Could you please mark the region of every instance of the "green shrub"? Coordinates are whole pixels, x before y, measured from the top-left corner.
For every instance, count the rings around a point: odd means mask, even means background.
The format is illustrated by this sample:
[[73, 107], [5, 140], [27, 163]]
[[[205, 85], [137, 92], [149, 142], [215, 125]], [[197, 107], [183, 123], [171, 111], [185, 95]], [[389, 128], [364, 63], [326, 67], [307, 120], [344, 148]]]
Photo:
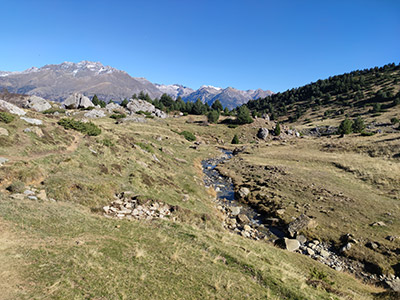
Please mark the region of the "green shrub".
[[86, 123], [69, 118], [64, 118], [60, 120], [59, 119], [58, 124], [62, 126], [66, 129], [73, 129], [78, 131], [84, 134], [86, 134], [90, 136], [96, 136], [100, 134], [101, 133], [101, 129], [91, 122]]
[[310, 270], [310, 278], [314, 280], [319, 280], [324, 282], [330, 285], [332, 285], [335, 283], [331, 281], [330, 281], [328, 277], [327, 273], [323, 272], [325, 271], [320, 271], [315, 268], [314, 268]]
[[138, 114], [142, 114], [146, 116], [151, 116], [151, 113], [150, 112], [140, 111], [135, 112]]
[[390, 119], [392, 125], [393, 124], [394, 125], [400, 122], [400, 120], [398, 118], [394, 117]]
[[218, 110], [214, 110], [210, 111], [207, 115], [207, 119], [209, 123], [217, 123], [219, 118], [220, 114]]
[[231, 144], [239, 144], [240, 143], [239, 140], [238, 136], [235, 134], [231, 142]]
[[121, 119], [126, 117], [126, 114], [118, 112], [113, 113], [115, 114], [110, 115], [110, 118], [117, 119], [115, 120]]
[[281, 134], [281, 130], [279, 122], [277, 122], [277, 124], [274, 130], [274, 134], [275, 136], [279, 136]]
[[20, 181], [15, 181], [17, 182], [14, 182], [5, 189], [12, 193], [20, 193], [24, 192], [25, 185], [24, 183]]
[[352, 125], [352, 131], [358, 133], [362, 132], [365, 128], [365, 125], [363, 119], [361, 117], [357, 117], [357, 119], [355, 119]]
[[102, 140], [99, 142], [105, 146], [110, 147], [114, 146], [114, 144], [110, 139], [106, 138]]
[[9, 123], [10, 123], [14, 120], [15, 116], [7, 112], [0, 112], [0, 122]]
[[362, 133], [361, 131], [361, 136], [371, 136], [375, 135], [375, 132], [367, 132], [363, 131]]
[[42, 112], [44, 114], [52, 114], [57, 112], [60, 113], [65, 113], [66, 110], [65, 109], [57, 108], [51, 108], [49, 109], [48, 109]]
[[228, 127], [229, 128], [233, 129], [238, 127], [238, 125], [236, 124], [229, 124]]
[[196, 139], [195, 135], [192, 133], [188, 131], [184, 131], [180, 133], [179, 134], [184, 136], [186, 140], [191, 141], [195, 141]]
[[352, 133], [352, 129], [353, 123], [350, 119], [346, 118], [346, 119], [342, 121], [338, 129], [338, 134], [343, 135]]
[[241, 125], [244, 124], [248, 124], [253, 122], [253, 120], [251, 116], [250, 117], [250, 112], [248, 108], [245, 106], [240, 106], [238, 111], [237, 116], [236, 122]]

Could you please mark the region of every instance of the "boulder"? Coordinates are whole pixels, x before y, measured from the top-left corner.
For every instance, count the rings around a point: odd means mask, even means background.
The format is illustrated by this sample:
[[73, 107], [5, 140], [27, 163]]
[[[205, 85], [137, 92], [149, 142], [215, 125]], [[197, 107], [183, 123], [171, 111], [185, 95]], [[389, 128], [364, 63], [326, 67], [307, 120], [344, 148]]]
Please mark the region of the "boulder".
[[304, 245], [307, 241], [306, 237], [303, 235], [297, 235], [296, 238], [300, 243], [302, 245]]
[[261, 139], [266, 140], [269, 134], [269, 132], [267, 128], [261, 128], [258, 130], [257, 137]]
[[2, 128], [0, 126], [0, 136], [8, 136], [9, 134], [8, 130], [4, 128]]
[[35, 125], [43, 125], [43, 122], [41, 120], [37, 119], [24, 117], [21, 117], [19, 118], [30, 124]]
[[292, 237], [296, 236], [296, 234], [300, 231], [304, 229], [313, 228], [315, 228], [317, 224], [316, 225], [316, 221], [307, 216], [303, 214], [299, 216], [299, 217], [289, 224], [288, 229], [288, 231]]
[[10, 113], [13, 114], [21, 116], [26, 114], [26, 112], [20, 108], [15, 105], [3, 100], [0, 100], [0, 111], [5, 111]]
[[240, 214], [241, 208], [239, 207], [230, 207], [231, 214], [232, 216], [236, 216]]
[[83, 95], [78, 93], [75, 93], [70, 96], [64, 101], [63, 100], [62, 105], [63, 107], [68, 109], [69, 107], [70, 109], [83, 108], [94, 107], [94, 105], [90, 100], [89, 98]]
[[264, 113], [262, 116], [262, 118], [269, 122], [270, 120], [270, 118], [268, 114]]
[[250, 221], [248, 217], [244, 214], [239, 214], [237, 217], [238, 222], [241, 224], [248, 224]]
[[166, 118], [167, 114], [159, 109], [155, 108], [155, 106], [148, 102], [144, 100], [131, 99], [127, 106], [127, 109], [132, 113], [142, 112], [146, 112], [150, 113], [154, 116], [161, 118]]
[[94, 109], [89, 111], [84, 114], [84, 117], [91, 118], [99, 118], [104, 117], [106, 116], [104, 111], [101, 109]]
[[0, 166], [1, 166], [9, 160], [6, 158], [0, 157]]
[[123, 108], [121, 106], [113, 102], [111, 102], [107, 104], [105, 108], [109, 113], [111, 113], [115, 110], [119, 111]]
[[40, 97], [32, 95], [29, 98], [24, 105], [24, 107], [26, 107], [36, 111], [41, 112], [49, 109], [52, 107], [50, 103], [44, 99]]
[[248, 195], [250, 194], [250, 190], [249, 189], [245, 187], [241, 187], [239, 190], [239, 192], [238, 192], [240, 197], [243, 198], [244, 198]]
[[285, 238], [284, 240], [285, 242], [285, 246], [287, 251], [293, 252], [299, 249], [300, 245], [300, 242], [298, 240], [294, 239], [289, 239]]

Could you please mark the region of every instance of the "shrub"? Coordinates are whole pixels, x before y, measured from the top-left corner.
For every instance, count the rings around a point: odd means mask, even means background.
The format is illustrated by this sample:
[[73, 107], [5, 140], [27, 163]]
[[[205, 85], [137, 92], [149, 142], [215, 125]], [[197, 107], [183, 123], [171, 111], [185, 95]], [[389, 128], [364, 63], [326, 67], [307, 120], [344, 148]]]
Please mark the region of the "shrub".
[[7, 112], [0, 112], [0, 122], [9, 123], [10, 123], [14, 120], [15, 116]]
[[362, 133], [361, 131], [361, 136], [371, 136], [375, 135], [375, 132], [367, 132], [363, 131]]
[[12, 193], [22, 193], [24, 191], [25, 185], [24, 183], [20, 181], [15, 181], [17, 182], [14, 182], [5, 189]]
[[352, 125], [352, 131], [358, 133], [362, 132], [365, 128], [365, 125], [363, 119], [360, 117], [359, 117], [355, 120], [354, 121]]
[[217, 123], [220, 115], [218, 110], [214, 110], [210, 111], [207, 115], [207, 119], [209, 123]]
[[241, 106], [238, 111], [236, 122], [241, 125], [244, 124], [249, 124], [253, 122], [253, 120], [251, 116], [250, 117], [250, 112], [248, 108], [245, 106]]
[[277, 122], [277, 124], [274, 130], [274, 134], [275, 136], [279, 136], [281, 132], [281, 130], [279, 122]]
[[240, 143], [239, 140], [238, 136], [235, 134], [231, 142], [231, 144], [239, 144]]
[[65, 113], [66, 110], [65, 109], [57, 108], [51, 108], [49, 109], [48, 109], [42, 112], [44, 114], [52, 114], [57, 112], [60, 113]]
[[390, 122], [391, 120], [391, 124], [395, 125], [396, 124], [400, 122], [400, 120], [398, 118], [395, 117], [391, 118]]
[[115, 120], [121, 119], [126, 117], [126, 114], [118, 112], [115, 113], [111, 115], [110, 114], [110, 118], [117, 119]]
[[86, 123], [69, 118], [64, 118], [60, 120], [59, 119], [58, 124], [62, 126], [66, 129], [73, 129], [78, 131], [84, 134], [86, 134], [90, 136], [96, 136], [100, 134], [101, 133], [101, 129], [91, 122]]
[[110, 147], [114, 146], [114, 144], [110, 139], [106, 138], [102, 140], [99, 142], [105, 146]]
[[353, 123], [350, 119], [346, 118], [346, 119], [342, 121], [338, 129], [338, 134], [343, 135], [352, 133], [352, 127]]
[[184, 131], [179, 134], [184, 136], [186, 140], [191, 141], [195, 141], [196, 139], [195, 135], [192, 133], [188, 131]]

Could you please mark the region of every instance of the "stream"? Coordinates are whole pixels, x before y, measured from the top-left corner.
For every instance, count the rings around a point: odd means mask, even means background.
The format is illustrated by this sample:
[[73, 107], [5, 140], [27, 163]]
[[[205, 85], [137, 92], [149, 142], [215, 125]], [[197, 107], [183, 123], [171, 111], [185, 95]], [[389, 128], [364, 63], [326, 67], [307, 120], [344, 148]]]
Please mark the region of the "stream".
[[[231, 178], [222, 175], [216, 168], [218, 165], [227, 161], [233, 157], [233, 152], [221, 148], [222, 154], [220, 157], [207, 159], [202, 161], [202, 165], [204, 176], [204, 183], [207, 188], [213, 187], [217, 194], [215, 201], [218, 209], [225, 215], [224, 227], [245, 237], [257, 240], [264, 240], [274, 242], [278, 240], [282, 241], [285, 236], [283, 228], [267, 225], [260, 214], [253, 208], [241, 202], [235, 197], [234, 186]], [[392, 282], [400, 281], [400, 278], [389, 278], [386, 276], [374, 274], [365, 271], [365, 267], [361, 262], [352, 260], [343, 256], [332, 248], [330, 244], [321, 243], [317, 240], [309, 241], [305, 240], [300, 243], [297, 252], [304, 254], [338, 271], [346, 271], [367, 282], [391, 287]]]
[[222, 151], [223, 155], [217, 158], [211, 158], [202, 161], [203, 172], [205, 173], [204, 180], [206, 187], [213, 187], [217, 194], [216, 202], [220, 205], [225, 212], [230, 212], [235, 207], [240, 208], [240, 213], [246, 216], [250, 220], [248, 225], [257, 230], [257, 239], [265, 238], [272, 241], [284, 237], [283, 231], [276, 227], [267, 225], [263, 222], [263, 218], [261, 216], [256, 210], [235, 198], [234, 186], [231, 178], [221, 175], [216, 168], [216, 166], [232, 158], [233, 154], [232, 152], [224, 149], [219, 149]]

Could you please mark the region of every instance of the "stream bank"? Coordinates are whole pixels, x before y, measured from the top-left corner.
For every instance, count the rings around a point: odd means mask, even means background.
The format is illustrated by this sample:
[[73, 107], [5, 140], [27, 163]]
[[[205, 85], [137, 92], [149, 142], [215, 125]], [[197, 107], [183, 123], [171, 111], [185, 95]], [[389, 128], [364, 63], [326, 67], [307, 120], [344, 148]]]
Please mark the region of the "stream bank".
[[[234, 185], [231, 178], [221, 175], [215, 167], [231, 158], [239, 152], [220, 149], [222, 153], [221, 157], [207, 159], [202, 161], [204, 177], [204, 183], [207, 188], [213, 187], [217, 194], [215, 201], [218, 209], [223, 213], [224, 217], [223, 226], [227, 229], [248, 238], [256, 240], [263, 240], [267, 242], [272, 242], [276, 245], [289, 251], [296, 252], [306, 255], [338, 271], [345, 271], [352, 274], [366, 282], [381, 285], [395, 290], [394, 286], [400, 287], [400, 280], [398, 277], [373, 274], [365, 271], [366, 267], [362, 262], [352, 260], [338, 253], [330, 244], [321, 242], [317, 240], [308, 241], [303, 235], [295, 235], [295, 238], [291, 237], [284, 233], [289, 230], [286, 228], [268, 225], [268, 223], [255, 209], [248, 205], [239, 201], [235, 196]], [[355, 242], [349, 237], [348, 248]]]

